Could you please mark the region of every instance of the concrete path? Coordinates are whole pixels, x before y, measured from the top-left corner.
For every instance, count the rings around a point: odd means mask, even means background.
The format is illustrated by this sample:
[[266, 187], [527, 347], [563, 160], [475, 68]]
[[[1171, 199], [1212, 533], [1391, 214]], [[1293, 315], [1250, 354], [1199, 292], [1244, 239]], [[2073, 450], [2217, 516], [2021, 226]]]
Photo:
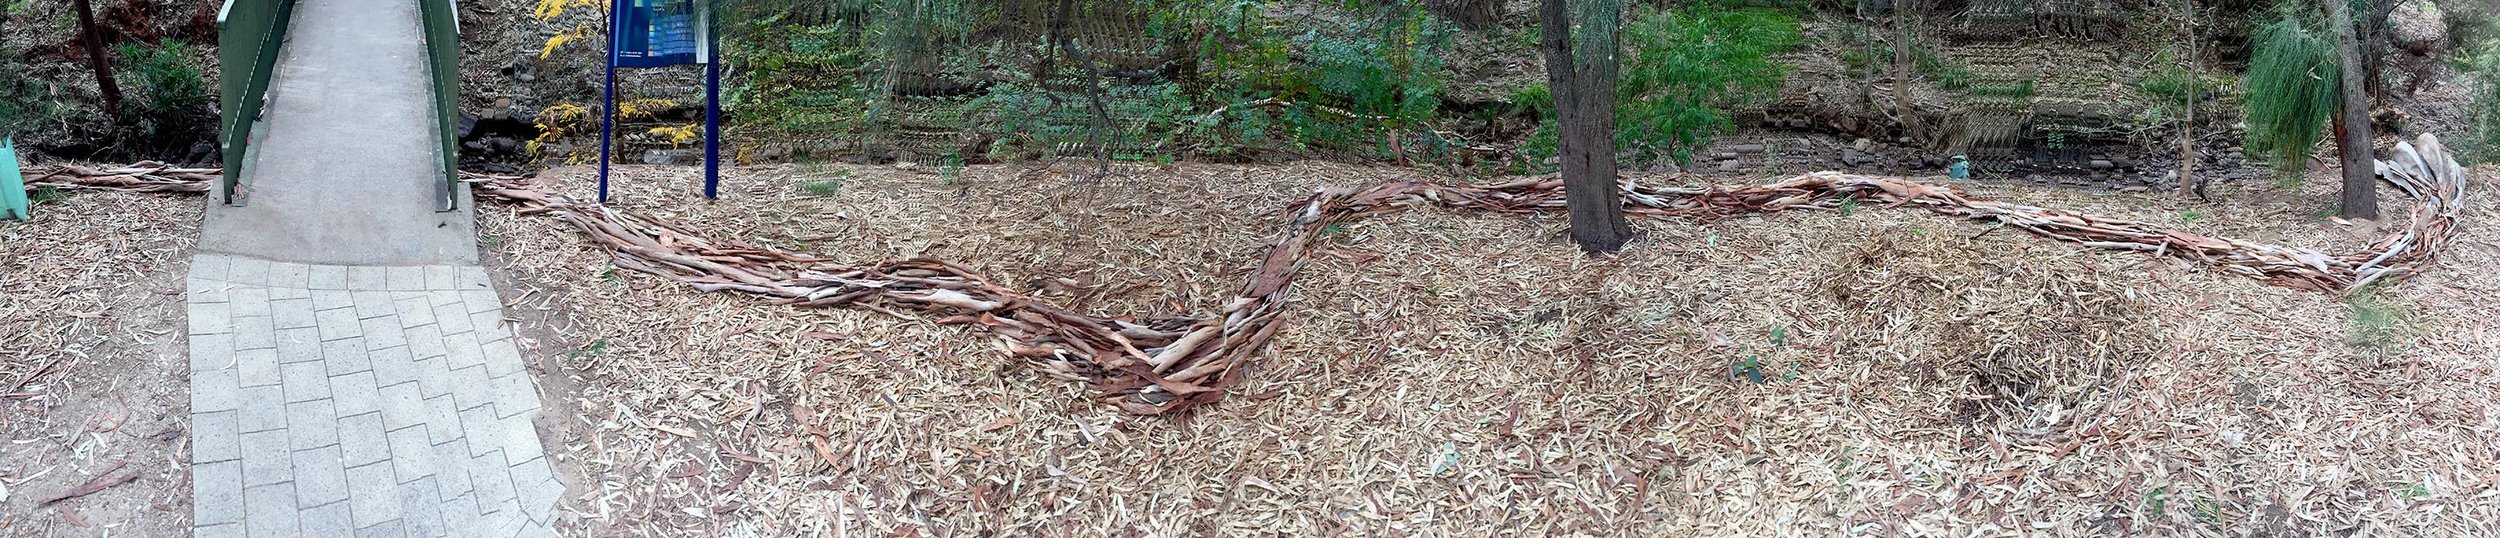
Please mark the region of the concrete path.
[[439, 212], [435, 193], [441, 179], [429, 70], [421, 40], [417, 3], [409, 0], [300, 0], [282, 48], [264, 117], [265, 132], [255, 134], [242, 207], [212, 206], [205, 219], [200, 249], [274, 259], [348, 265], [475, 264], [474, 222], [465, 199], [458, 212]]
[[476, 259], [474, 225], [464, 194], [460, 212], [438, 212], [433, 190], [441, 176], [416, 4], [405, 0], [300, 0], [283, 50], [242, 208], [211, 202], [188, 284], [192, 409], [194, 532], [201, 537], [479, 537], [550, 536], [555, 506], [563, 491], [533, 426], [540, 396], [502, 319], [499, 299]]
[[553, 536], [548, 525], [564, 487], [553, 475], [532, 420], [541, 400], [501, 316], [500, 302], [482, 268], [470, 266], [375, 267], [295, 264], [240, 256], [196, 255], [188, 282], [192, 381], [194, 523], [197, 536], [387, 536], [468, 537]]

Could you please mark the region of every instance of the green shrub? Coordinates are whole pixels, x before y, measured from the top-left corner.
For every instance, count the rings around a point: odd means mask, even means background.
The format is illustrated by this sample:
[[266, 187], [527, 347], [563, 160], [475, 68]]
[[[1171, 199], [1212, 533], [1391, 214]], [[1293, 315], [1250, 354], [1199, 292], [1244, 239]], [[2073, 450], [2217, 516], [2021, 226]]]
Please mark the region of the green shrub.
[[209, 113], [210, 95], [206, 87], [205, 79], [193, 55], [182, 42], [168, 40], [156, 44], [126, 43], [117, 46], [125, 79], [134, 79], [132, 102], [142, 117], [142, 127], [153, 133], [190, 128]]
[[2320, 31], [2286, 8], [2277, 20], [2258, 29], [2245, 83], [2244, 116], [2249, 127], [2246, 148], [2265, 157], [2280, 175], [2298, 175], [2341, 99], [2338, 90], [2341, 74], [2334, 46]]
[[1690, 163], [1692, 151], [1706, 145], [1710, 137], [1732, 126], [1731, 111], [1775, 98], [1786, 76], [1786, 67], [1771, 58], [1802, 43], [1796, 19], [1785, 12], [1754, 8], [1733, 9], [1705, 4], [1641, 13], [1622, 29], [1627, 51], [1622, 65], [1617, 108], [1617, 145], [1633, 155], [1669, 156], [1681, 163]]

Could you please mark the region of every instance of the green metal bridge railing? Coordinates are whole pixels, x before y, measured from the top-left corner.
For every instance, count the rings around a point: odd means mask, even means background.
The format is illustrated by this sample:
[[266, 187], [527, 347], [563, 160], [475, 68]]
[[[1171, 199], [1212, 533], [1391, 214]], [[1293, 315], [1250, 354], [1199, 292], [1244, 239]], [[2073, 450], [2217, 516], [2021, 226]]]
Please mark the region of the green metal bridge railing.
[[461, 193], [457, 167], [459, 153], [457, 126], [459, 79], [460, 32], [456, 0], [420, 0], [423, 36], [431, 70], [437, 115], [438, 153], [444, 178], [438, 193], [441, 211], [455, 211]]
[[295, 0], [226, 0], [219, 14], [219, 39], [218, 54], [221, 77], [221, 146], [224, 169], [219, 193], [223, 203], [235, 205], [240, 187], [247, 183], [246, 156], [254, 125], [260, 117], [268, 89], [273, 80], [278, 54]]

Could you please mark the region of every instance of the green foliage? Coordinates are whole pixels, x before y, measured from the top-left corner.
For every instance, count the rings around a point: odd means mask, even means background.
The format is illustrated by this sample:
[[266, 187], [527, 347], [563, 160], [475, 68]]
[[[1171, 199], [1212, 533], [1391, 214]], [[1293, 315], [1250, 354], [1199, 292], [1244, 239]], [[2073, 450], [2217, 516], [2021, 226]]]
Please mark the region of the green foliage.
[[2348, 342], [2359, 349], [2385, 354], [2396, 354], [2402, 352], [2412, 331], [2412, 325], [2402, 305], [2383, 289], [2374, 287], [2362, 290], [2347, 297], [2347, 303], [2350, 308]]
[[1970, 86], [1966, 91], [1967, 96], [1978, 98], [1990, 98], [2017, 101], [2026, 101], [2037, 95], [2037, 83], [2033, 81], [2024, 81], [2016, 84]]
[[2456, 143], [2463, 159], [2479, 162], [2500, 161], [2500, 41], [2487, 41], [2467, 54], [2460, 64], [2462, 82], [2471, 94], [2468, 110], [2471, 120], [2470, 128]]
[[2244, 117], [2249, 127], [2246, 148], [2265, 157], [2281, 175], [2298, 175], [2340, 101], [2340, 65], [2333, 45], [2323, 33], [2287, 9], [2274, 21], [2259, 29], [2254, 38], [2254, 49], [2245, 80]]
[[131, 103], [137, 113], [133, 117], [142, 131], [151, 135], [205, 135], [213, 100], [194, 55], [182, 42], [167, 40], [155, 44], [125, 43], [116, 47], [122, 79], [133, 81]]
[[1618, 145], [1634, 155], [1667, 155], [1682, 163], [1690, 163], [1692, 151], [1707, 144], [1710, 137], [1732, 126], [1730, 111], [1775, 98], [1787, 71], [1770, 56], [1797, 47], [1802, 41], [1795, 18], [1786, 13], [1767, 9], [1729, 8], [1704, 4], [1641, 13], [1624, 27], [1623, 38], [1628, 50], [1621, 73], [1617, 103]]
[[800, 184], [802, 191], [814, 195], [832, 195], [838, 193], [845, 183], [840, 179], [809, 180]]

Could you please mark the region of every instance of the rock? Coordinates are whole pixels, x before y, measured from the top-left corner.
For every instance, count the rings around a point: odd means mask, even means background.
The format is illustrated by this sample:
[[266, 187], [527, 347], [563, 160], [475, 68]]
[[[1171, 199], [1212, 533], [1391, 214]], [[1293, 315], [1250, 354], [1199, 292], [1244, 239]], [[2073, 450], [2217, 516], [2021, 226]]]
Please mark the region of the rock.
[[2149, 191], [2149, 187], [2138, 185], [2120, 187], [2118, 190], [2122, 192], [2133, 193], [2141, 193]]
[[1870, 138], [1857, 138], [1853, 143], [1851, 147], [1856, 151], [1863, 152], [1870, 150], [1873, 146], [1873, 142]]
[[1720, 162], [1719, 170], [1722, 172], [1733, 173], [1740, 170], [1740, 165], [1738, 161], [1730, 160]]
[[2395, 44], [2417, 55], [2426, 55], [2438, 51], [2447, 39], [2447, 24], [2439, 8], [2430, 0], [2402, 0], [2387, 15], [2389, 36]]
[[2091, 169], [2107, 169], [2112, 168], [2116, 165], [2111, 161], [2107, 160], [2091, 160], [2088, 164]]
[[1728, 147], [1730, 151], [1740, 154], [1757, 154], [1765, 152], [1766, 146], [1759, 144], [1741, 144]]
[[655, 149], [645, 151], [642, 160], [644, 164], [661, 165], [700, 163], [700, 152], [692, 149]]
[[1868, 160], [1866, 155], [1855, 149], [1843, 149], [1840, 158], [1842, 163], [1849, 166], [1857, 166]]

